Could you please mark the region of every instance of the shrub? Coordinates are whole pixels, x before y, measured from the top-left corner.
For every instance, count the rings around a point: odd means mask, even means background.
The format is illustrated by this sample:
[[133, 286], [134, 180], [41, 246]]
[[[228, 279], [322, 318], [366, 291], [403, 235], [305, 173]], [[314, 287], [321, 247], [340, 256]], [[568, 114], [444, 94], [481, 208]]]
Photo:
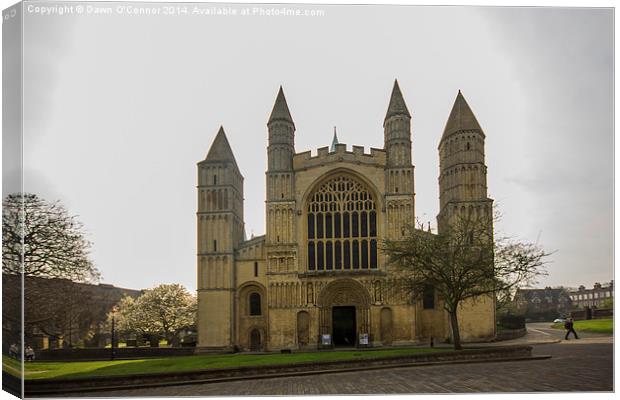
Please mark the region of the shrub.
[[505, 329], [521, 329], [525, 328], [525, 317], [521, 316], [513, 315], [506, 315], [500, 317], [498, 321], [498, 326]]

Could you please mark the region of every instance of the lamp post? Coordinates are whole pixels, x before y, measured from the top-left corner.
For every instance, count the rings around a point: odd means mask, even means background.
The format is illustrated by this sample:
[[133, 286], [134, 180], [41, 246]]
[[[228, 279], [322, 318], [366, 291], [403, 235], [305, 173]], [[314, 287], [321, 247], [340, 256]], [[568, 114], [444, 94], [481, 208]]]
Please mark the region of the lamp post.
[[115, 345], [116, 347], [115, 338], [115, 318], [116, 308], [115, 306], [112, 310], [111, 332], [111, 346], [110, 359], [114, 361], [115, 355]]

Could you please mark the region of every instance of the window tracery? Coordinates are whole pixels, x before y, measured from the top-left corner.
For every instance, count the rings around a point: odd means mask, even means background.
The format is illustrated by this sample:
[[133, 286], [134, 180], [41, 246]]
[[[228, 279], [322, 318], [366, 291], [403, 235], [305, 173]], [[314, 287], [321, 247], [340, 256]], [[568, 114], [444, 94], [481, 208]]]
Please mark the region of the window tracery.
[[345, 175], [339, 175], [324, 183], [315, 191], [308, 202], [307, 215], [307, 251], [308, 259], [307, 266], [310, 271], [342, 270], [361, 269], [377, 269], [377, 225], [376, 202], [371, 193], [365, 185]]

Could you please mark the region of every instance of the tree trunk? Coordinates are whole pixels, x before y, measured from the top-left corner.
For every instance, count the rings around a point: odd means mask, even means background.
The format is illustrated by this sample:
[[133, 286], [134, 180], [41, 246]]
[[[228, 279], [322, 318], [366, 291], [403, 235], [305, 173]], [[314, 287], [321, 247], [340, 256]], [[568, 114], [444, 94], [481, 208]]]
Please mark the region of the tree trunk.
[[460, 350], [462, 349], [459, 330], [457, 314], [456, 309], [454, 311], [449, 313], [451, 322], [453, 340], [454, 344], [454, 349], [456, 350]]
[[168, 332], [165, 333], [165, 338], [167, 343], [167, 347], [174, 347], [174, 336], [172, 333]]

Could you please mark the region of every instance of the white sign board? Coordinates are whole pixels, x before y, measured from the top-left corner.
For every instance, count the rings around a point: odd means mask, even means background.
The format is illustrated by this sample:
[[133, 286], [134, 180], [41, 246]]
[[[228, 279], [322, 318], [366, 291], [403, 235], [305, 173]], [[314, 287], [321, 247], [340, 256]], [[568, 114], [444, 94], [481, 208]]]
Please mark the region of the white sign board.
[[324, 334], [322, 335], [322, 339], [321, 341], [322, 345], [326, 346], [330, 346], [332, 342], [332, 339], [330, 334]]
[[359, 344], [362, 345], [368, 345], [369, 340], [369, 336], [368, 333], [360, 333], [359, 336]]

